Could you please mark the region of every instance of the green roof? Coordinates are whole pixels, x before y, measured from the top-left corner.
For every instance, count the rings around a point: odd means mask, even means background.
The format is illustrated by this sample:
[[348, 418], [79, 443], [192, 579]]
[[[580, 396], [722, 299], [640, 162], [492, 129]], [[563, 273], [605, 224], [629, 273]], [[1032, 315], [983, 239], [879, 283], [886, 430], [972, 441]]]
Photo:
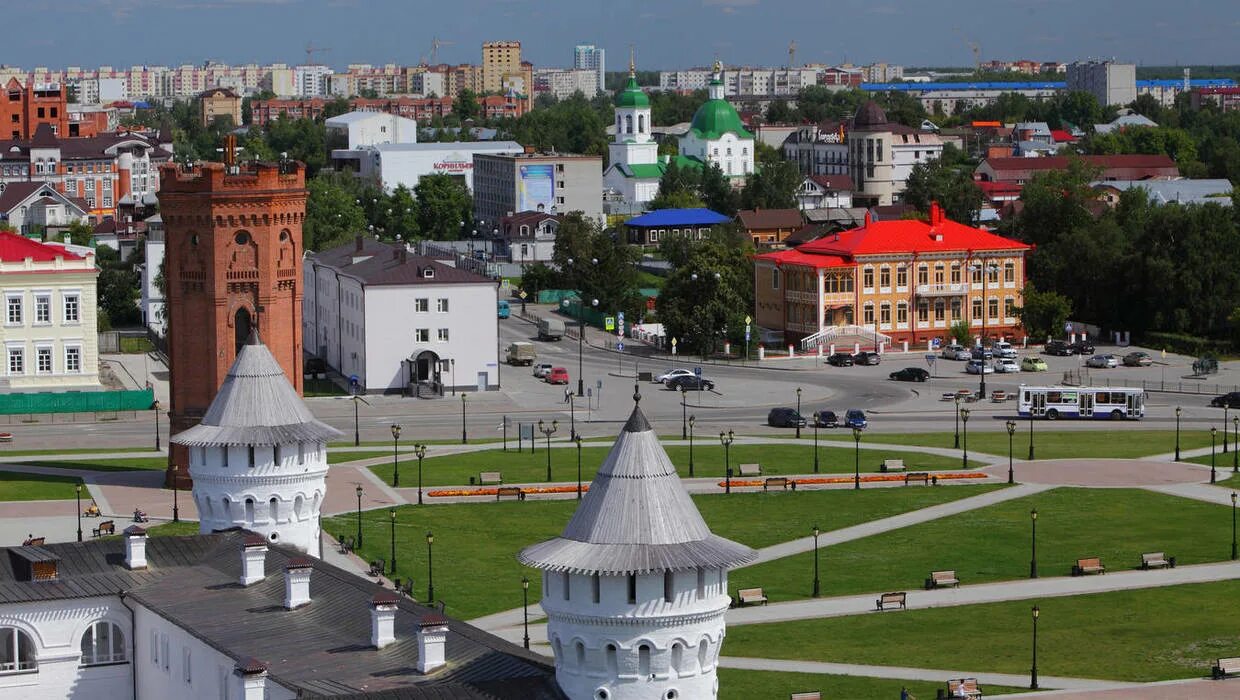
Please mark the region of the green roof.
[[634, 76], [630, 75], [624, 90], [617, 95], [615, 107], [628, 108], [648, 108], [650, 105], [648, 97], [639, 87]]
[[[660, 162], [652, 164], [625, 164], [617, 166], [626, 178], [647, 179], [660, 179], [667, 169], [667, 163]], [[692, 169], [699, 170], [704, 167], [704, 163], [697, 158], [677, 155], [671, 157], [680, 169]]]
[[726, 133], [735, 133], [739, 138], [752, 139], [753, 135], [746, 130], [735, 108], [724, 99], [712, 99], [704, 103], [694, 114], [691, 125], [691, 130], [700, 138], [707, 140], [716, 140]]

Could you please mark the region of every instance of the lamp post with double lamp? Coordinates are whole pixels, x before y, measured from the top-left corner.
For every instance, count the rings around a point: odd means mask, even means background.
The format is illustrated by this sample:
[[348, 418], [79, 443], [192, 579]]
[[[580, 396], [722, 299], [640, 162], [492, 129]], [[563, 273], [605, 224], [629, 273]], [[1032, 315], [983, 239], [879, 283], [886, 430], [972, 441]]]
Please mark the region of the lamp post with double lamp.
[[391, 424], [390, 429], [393, 440], [393, 465], [394, 469], [392, 485], [395, 488], [399, 487], [399, 472], [398, 449], [398, 442], [402, 429], [401, 425], [395, 424]]
[[796, 390], [797, 400], [797, 420], [795, 421], [796, 429], [796, 439], [800, 439], [801, 435], [801, 401], [802, 389], [798, 386]]
[[1038, 574], [1036, 552], [1036, 526], [1038, 515], [1036, 508], [1033, 508], [1030, 513], [1031, 521], [1031, 551], [1030, 578], [1038, 578]]
[[389, 572], [394, 575], [396, 571], [397, 561], [396, 546], [395, 529], [397, 513], [394, 507], [389, 511], [390, 517], [390, 567]]
[[581, 500], [582, 496], [582, 463], [581, 456], [582, 444], [582, 439], [580, 435], [574, 435], [571, 439], [576, 444], [577, 458], [577, 500]]
[[81, 522], [82, 513], [81, 508], [81, 499], [82, 483], [79, 481], [75, 486], [75, 493], [77, 509], [77, 542], [83, 542]]
[[694, 478], [694, 435], [695, 415], [691, 415], [688, 420], [689, 434], [689, 477]]
[[433, 547], [434, 537], [432, 531], [427, 531], [426, 535], [426, 539], [428, 550], [428, 590], [427, 605], [433, 605], [434, 601], [433, 570]]
[[961, 397], [960, 394], [956, 394], [954, 398], [955, 413], [954, 430], [954, 440], [953, 449], [960, 449], [960, 434], [959, 417]]
[[423, 461], [426, 451], [426, 444], [415, 444], [414, 453], [418, 461], [418, 486], [417, 501], [418, 505], [423, 505], [423, 492], [422, 467]]
[[361, 521], [361, 515], [362, 511], [361, 506], [362, 498], [364, 491], [361, 485], [358, 485], [355, 490], [357, 501], [357, 518], [356, 547], [360, 548], [363, 544], [363, 537]]
[[523, 576], [522, 580], [523, 598], [523, 642], [524, 648], [528, 650], [530, 647], [530, 641], [528, 629], [528, 599], [529, 581], [528, 577]]
[[558, 430], [558, 421], [554, 420], [549, 427], [541, 419], [538, 424], [538, 429], [546, 438], [546, 453], [547, 458], [546, 481], [551, 483], [552, 479], [550, 449], [550, 436]]
[[855, 445], [855, 467], [854, 490], [860, 490], [859, 467], [859, 447], [863, 430], [859, 427], [854, 427], [852, 429]]
[[1215, 450], [1216, 446], [1216, 440], [1217, 430], [1215, 427], [1211, 427], [1210, 431], [1211, 439], [1211, 464], [1210, 483], [1212, 484], [1216, 483], [1216, 454]]
[[816, 598], [820, 596], [819, 558], [818, 541], [820, 531], [818, 526], [814, 525], [812, 531], [814, 542], [814, 575], [812, 597]]
[[983, 287], [982, 304], [983, 308], [981, 329], [982, 353], [982, 366], [979, 375], [980, 381], [978, 398], [983, 400], [986, 396], [985, 371], [986, 367], [984, 353], [986, 334], [986, 321], [989, 310], [988, 287], [988, 281], [991, 273], [998, 273], [1000, 268], [995, 262], [984, 263], [978, 262], [969, 266], [970, 271], [982, 273]]
[[1233, 473], [1240, 473], [1240, 416], [1236, 417], [1232, 417], [1234, 442], [1233, 457]]
[[724, 448], [725, 452], [725, 493], [730, 495], [730, 478], [732, 474], [732, 470], [730, 466], [730, 446], [735, 438], [732, 430], [725, 433], [721, 431], [719, 437], [721, 444]]
[[155, 451], [158, 452], [161, 450], [161, 441], [159, 421], [159, 416], [161, 408], [161, 403], [157, 400], [153, 402], [151, 407], [154, 414], [155, 440]]
[[1182, 407], [1177, 406], [1175, 410], [1176, 423], [1175, 442], [1175, 454], [1174, 461], [1181, 461], [1180, 438], [1180, 423], [1182, 412]]
[[1228, 454], [1228, 432], [1227, 428], [1228, 420], [1228, 406], [1226, 400], [1223, 403], [1224, 412], [1223, 431], [1224, 437], [1222, 451], [1224, 454]]
[[1040, 613], [1039, 607], [1035, 605], [1032, 609], [1032, 661], [1030, 683], [1030, 688], [1035, 690], [1039, 688], [1038, 682], [1037, 659], [1037, 626]]
[[1016, 422], [1012, 420], [1008, 420], [1006, 423], [1006, 427], [1009, 438], [1009, 460], [1008, 481], [1009, 485], [1014, 483], [1013, 454], [1013, 438], [1017, 427]]
[[467, 444], [466, 417], [467, 394], [463, 392], [461, 395], [462, 414], [462, 444]]
[[963, 431], [962, 464], [962, 468], [967, 468], [968, 464], [967, 443], [967, 424], [970, 414], [970, 410], [966, 408], [960, 410]]
[[1232, 492], [1230, 496], [1232, 507], [1232, 533], [1231, 560], [1237, 560], [1238, 556], [1237, 541], [1237, 522], [1236, 518], [1237, 496], [1237, 492]]

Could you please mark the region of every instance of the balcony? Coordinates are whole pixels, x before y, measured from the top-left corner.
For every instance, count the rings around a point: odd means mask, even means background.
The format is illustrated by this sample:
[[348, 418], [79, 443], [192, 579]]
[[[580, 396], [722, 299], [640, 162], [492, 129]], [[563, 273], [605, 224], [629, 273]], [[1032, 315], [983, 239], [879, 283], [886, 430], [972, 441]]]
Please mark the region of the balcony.
[[964, 283], [957, 283], [955, 284], [920, 284], [916, 286], [916, 292], [918, 296], [926, 296], [930, 297], [943, 296], [957, 296], [966, 294], [968, 291], [968, 284]]
[[817, 300], [817, 296], [816, 292], [796, 291], [787, 291], [785, 294], [787, 300], [796, 303], [815, 304]]

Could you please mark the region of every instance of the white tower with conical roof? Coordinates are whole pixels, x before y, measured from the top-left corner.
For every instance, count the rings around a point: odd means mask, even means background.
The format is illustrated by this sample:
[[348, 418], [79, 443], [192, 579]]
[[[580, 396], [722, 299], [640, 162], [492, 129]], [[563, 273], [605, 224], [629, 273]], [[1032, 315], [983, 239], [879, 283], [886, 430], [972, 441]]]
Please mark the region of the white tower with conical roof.
[[314, 556], [320, 556], [320, 509], [326, 490], [327, 442], [341, 433], [315, 419], [285, 375], [282, 368], [254, 331], [239, 353], [200, 424], [171, 437], [172, 442], [189, 447], [189, 470], [202, 533], [240, 526], [262, 534], [270, 541], [292, 545]]
[[757, 554], [750, 548], [712, 534], [684, 488], [675, 469], [640, 408], [636, 406], [578, 508], [560, 537], [524, 549], [518, 557], [522, 563], [543, 570], [541, 605], [548, 618], [547, 633], [555, 655], [557, 682], [570, 700], [697, 700], [717, 697], [716, 665], [725, 632], [725, 614], [729, 606], [727, 570], [752, 562]]

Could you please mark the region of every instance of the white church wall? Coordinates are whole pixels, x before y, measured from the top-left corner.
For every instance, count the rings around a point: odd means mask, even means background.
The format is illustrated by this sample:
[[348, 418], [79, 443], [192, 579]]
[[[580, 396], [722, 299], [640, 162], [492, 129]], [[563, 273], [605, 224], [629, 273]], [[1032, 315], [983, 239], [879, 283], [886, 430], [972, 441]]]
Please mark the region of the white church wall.
[[[132, 698], [132, 673], [133, 643], [128, 637], [131, 629], [129, 612], [116, 596], [84, 599], [45, 601], [0, 605], [0, 628], [16, 628], [29, 635], [35, 647], [37, 668], [28, 672], [7, 673], [0, 676], [0, 700], [28, 700], [32, 698]], [[81, 649], [82, 637], [93, 623], [102, 621], [113, 622], [125, 636], [126, 661], [83, 667]]]

